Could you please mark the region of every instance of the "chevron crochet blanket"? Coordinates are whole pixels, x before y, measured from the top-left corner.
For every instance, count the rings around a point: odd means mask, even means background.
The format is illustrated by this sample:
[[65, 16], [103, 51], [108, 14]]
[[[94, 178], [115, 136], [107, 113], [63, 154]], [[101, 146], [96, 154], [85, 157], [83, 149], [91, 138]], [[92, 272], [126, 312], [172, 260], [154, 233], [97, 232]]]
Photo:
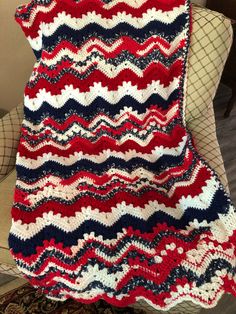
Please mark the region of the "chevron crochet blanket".
[[102, 299], [115, 306], [124, 307], [142, 299], [157, 309], [168, 309], [185, 300], [190, 300], [204, 307], [214, 307], [222, 294], [228, 292], [236, 296], [236, 209], [217, 174], [199, 153], [194, 143], [193, 136], [185, 124], [184, 109], [186, 98], [186, 66], [192, 30], [192, 13], [190, 0], [33, 0], [16, 8], [15, 18], [21, 27], [35, 54], [35, 63], [30, 77], [24, 89], [24, 114], [16, 160], [17, 175], [11, 214], [12, 222], [8, 240], [11, 254], [23, 276], [30, 284], [44, 293], [48, 299], [63, 301], [70, 298], [87, 304]]

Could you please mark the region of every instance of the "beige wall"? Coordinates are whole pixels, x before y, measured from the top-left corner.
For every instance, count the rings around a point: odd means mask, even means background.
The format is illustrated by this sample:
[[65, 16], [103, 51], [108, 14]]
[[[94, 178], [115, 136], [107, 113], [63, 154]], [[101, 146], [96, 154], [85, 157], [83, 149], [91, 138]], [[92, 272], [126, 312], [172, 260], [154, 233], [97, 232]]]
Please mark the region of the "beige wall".
[[204, 5], [205, 7], [206, 1], [207, 0], [191, 0], [192, 2], [197, 4]]
[[[0, 44], [1, 46], [0, 53], [0, 107], [9, 111], [10, 110], [23, 100], [24, 88], [26, 83], [30, 76], [35, 59], [33, 52], [29, 43], [20, 27], [14, 19], [15, 8], [22, 3], [27, 3], [31, 0], [0, 0]], [[191, 0], [194, 2], [203, 2], [200, 0]]]
[[9, 110], [16, 106], [15, 105], [23, 100], [24, 87], [32, 71], [32, 67], [35, 61], [35, 58], [31, 47], [23, 32], [14, 18], [15, 8], [22, 3], [26, 3], [30, 0], [0, 0], [0, 43], [1, 47], [0, 52], [0, 107]]

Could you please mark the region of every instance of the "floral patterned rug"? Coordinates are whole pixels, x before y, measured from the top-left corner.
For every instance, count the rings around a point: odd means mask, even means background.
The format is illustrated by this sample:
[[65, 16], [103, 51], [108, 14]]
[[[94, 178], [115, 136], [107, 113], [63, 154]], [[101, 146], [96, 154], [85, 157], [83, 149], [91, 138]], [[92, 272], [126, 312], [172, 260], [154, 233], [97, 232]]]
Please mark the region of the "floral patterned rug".
[[69, 299], [63, 302], [51, 300], [47, 299], [44, 295], [33, 288], [30, 284], [27, 283], [1, 296], [0, 297], [0, 314], [46, 314], [50, 313], [57, 314], [119, 314], [146, 314], [143, 310], [134, 309], [131, 307], [120, 308], [112, 306], [102, 299], [92, 304], [85, 304], [79, 303], [71, 299]]

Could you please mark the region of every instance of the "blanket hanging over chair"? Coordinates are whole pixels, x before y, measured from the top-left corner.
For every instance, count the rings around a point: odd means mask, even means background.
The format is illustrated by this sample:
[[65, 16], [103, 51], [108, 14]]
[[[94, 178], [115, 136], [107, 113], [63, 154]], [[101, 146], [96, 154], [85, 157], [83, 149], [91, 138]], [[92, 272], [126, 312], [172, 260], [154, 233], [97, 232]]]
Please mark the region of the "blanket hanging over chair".
[[63, 301], [71, 297], [79, 302], [90, 303], [102, 299], [115, 306], [125, 307], [142, 298], [156, 309], [169, 309], [183, 300], [190, 300], [204, 307], [213, 307], [224, 292], [229, 292], [236, 296], [236, 251], [236, 209], [217, 174], [195, 147], [192, 135], [185, 124], [184, 109], [186, 98], [186, 66], [192, 29], [191, 0], [33, 0], [16, 8], [15, 16], [34, 52], [36, 61], [24, 91], [24, 113], [16, 161], [17, 176], [12, 209], [12, 223], [8, 238], [10, 251], [24, 277], [50, 299]]

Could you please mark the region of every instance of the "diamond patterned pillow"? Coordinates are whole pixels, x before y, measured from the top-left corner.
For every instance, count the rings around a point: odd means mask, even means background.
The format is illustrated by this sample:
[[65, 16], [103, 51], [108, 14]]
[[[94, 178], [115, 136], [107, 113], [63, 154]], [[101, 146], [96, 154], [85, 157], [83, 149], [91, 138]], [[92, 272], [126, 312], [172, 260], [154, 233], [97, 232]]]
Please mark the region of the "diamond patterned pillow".
[[1, 119], [0, 120], [0, 181], [3, 180], [6, 175], [14, 168], [15, 164], [15, 159], [20, 136], [20, 129], [23, 117], [23, 104], [21, 103], [14, 108]]
[[233, 30], [230, 19], [225, 17], [223, 14], [194, 4], [192, 4], [193, 12], [192, 16], [193, 22], [193, 28], [190, 40], [189, 58], [187, 65], [187, 87], [185, 113], [186, 121], [189, 121], [202, 115], [207, 116], [208, 110], [215, 96], [228, 55], [232, 44], [233, 34]]

